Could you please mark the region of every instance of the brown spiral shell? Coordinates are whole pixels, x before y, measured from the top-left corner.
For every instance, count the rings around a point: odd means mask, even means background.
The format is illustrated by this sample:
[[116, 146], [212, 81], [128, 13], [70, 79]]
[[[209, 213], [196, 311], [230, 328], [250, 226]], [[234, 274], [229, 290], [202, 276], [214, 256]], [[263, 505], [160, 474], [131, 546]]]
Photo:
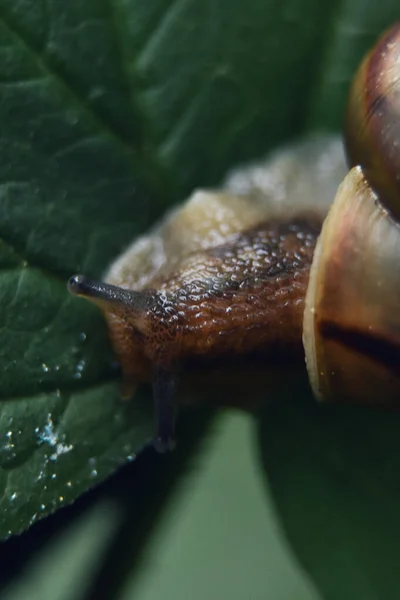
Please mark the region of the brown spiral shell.
[[345, 140], [350, 166], [361, 166], [365, 176], [385, 207], [400, 221], [400, 23], [396, 23], [382, 35], [374, 47], [365, 57], [353, 81], [350, 92], [345, 129]]
[[400, 218], [400, 24], [396, 24], [384, 34], [362, 62], [351, 87], [347, 117], [346, 145], [351, 169], [341, 185], [324, 225], [315, 251], [307, 294], [303, 328], [303, 337], [310, 380], [315, 393], [320, 399], [337, 401], [389, 405], [400, 409], [400, 228], [398, 222]]

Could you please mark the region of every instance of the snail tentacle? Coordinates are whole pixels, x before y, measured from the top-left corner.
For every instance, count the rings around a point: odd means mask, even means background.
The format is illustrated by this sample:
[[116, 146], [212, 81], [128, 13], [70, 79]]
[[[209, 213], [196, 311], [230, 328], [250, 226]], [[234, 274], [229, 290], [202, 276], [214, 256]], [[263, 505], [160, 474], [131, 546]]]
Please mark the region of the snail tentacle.
[[83, 275], [76, 275], [71, 277], [68, 283], [68, 291], [73, 295], [83, 297], [91, 301], [96, 304], [105, 311], [133, 323], [137, 322], [144, 314], [154, 306], [155, 302], [155, 295], [149, 290], [142, 292], [130, 290], [103, 282], [94, 281]]

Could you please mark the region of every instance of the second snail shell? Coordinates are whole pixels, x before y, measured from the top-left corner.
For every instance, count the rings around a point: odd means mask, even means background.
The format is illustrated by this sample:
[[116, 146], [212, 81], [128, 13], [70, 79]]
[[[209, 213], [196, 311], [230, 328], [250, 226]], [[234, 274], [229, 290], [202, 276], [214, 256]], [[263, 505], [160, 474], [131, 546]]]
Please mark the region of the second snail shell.
[[367, 54], [354, 79], [350, 93], [345, 141], [350, 165], [354, 165], [340, 186], [319, 238], [314, 255], [306, 301], [303, 336], [308, 370], [314, 393], [321, 399], [351, 402], [400, 406], [400, 132], [400, 25], [396, 24], [381, 36], [374, 48]]

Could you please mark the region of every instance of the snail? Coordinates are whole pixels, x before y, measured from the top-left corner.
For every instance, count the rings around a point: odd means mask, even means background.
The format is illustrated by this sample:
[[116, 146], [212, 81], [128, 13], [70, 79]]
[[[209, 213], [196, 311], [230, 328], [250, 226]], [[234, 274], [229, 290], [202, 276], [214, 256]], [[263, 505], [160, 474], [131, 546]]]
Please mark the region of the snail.
[[[396, 116], [400, 109], [400, 27], [398, 23], [384, 34], [360, 66], [350, 92], [345, 145], [350, 169], [347, 174], [341, 141], [328, 136], [316, 137], [279, 152], [263, 164], [242, 168], [228, 177], [221, 191], [196, 190], [184, 205], [174, 209], [148, 234], [138, 238], [109, 268], [102, 283], [77, 274], [67, 283], [70, 293], [92, 300], [103, 310], [123, 375], [125, 395], [131, 397], [138, 383], [151, 380], [156, 412], [155, 447], [161, 451], [174, 447], [177, 380], [182, 373], [231, 364], [236, 371], [241, 360], [260, 365], [263, 372], [275, 366], [306, 368], [314, 395], [319, 399], [393, 405], [400, 399], [400, 249], [399, 160], [400, 122]], [[386, 158], [375, 158], [379, 149]]]

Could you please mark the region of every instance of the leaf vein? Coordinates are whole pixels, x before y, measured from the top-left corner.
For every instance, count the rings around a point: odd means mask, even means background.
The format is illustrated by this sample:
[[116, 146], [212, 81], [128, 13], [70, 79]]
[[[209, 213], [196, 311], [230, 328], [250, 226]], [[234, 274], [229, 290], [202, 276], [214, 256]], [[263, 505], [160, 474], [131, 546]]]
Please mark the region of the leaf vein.
[[[166, 190], [170, 189], [169, 179], [165, 170], [155, 158], [155, 153], [145, 145], [141, 147], [134, 144], [132, 138], [122, 137], [120, 132], [97, 110], [84, 98], [66, 75], [59, 72], [53, 67], [45, 57], [22, 33], [9, 15], [5, 15], [5, 10], [3, 6], [0, 11], [0, 22], [10, 35], [35, 61], [39, 70], [61, 88], [64, 94], [69, 98], [71, 103], [83, 112], [94, 127], [106, 137], [117, 145], [123, 154], [130, 156], [131, 168], [133, 174], [141, 173], [156, 201], [165, 203]], [[141, 118], [145, 117], [144, 111], [142, 111]]]
[[70, 97], [71, 101], [87, 114], [95, 125], [120, 145], [125, 152], [136, 155], [137, 151], [132, 144], [128, 145], [104, 118], [86, 101], [82, 98], [69, 81], [52, 67], [45, 59], [43, 55], [38, 52], [28, 40], [24, 37], [4, 14], [4, 8], [2, 13], [0, 10], [0, 21], [10, 34], [35, 60], [39, 69], [46, 75], [58, 84]]
[[161, 35], [165, 35], [168, 31], [169, 28], [173, 26], [178, 13], [185, 5], [192, 0], [175, 0], [172, 4], [168, 5], [167, 9], [163, 12], [158, 21], [154, 26], [152, 31], [147, 40], [146, 43], [142, 48], [135, 61], [137, 66], [149, 64], [151, 61], [151, 57]]

